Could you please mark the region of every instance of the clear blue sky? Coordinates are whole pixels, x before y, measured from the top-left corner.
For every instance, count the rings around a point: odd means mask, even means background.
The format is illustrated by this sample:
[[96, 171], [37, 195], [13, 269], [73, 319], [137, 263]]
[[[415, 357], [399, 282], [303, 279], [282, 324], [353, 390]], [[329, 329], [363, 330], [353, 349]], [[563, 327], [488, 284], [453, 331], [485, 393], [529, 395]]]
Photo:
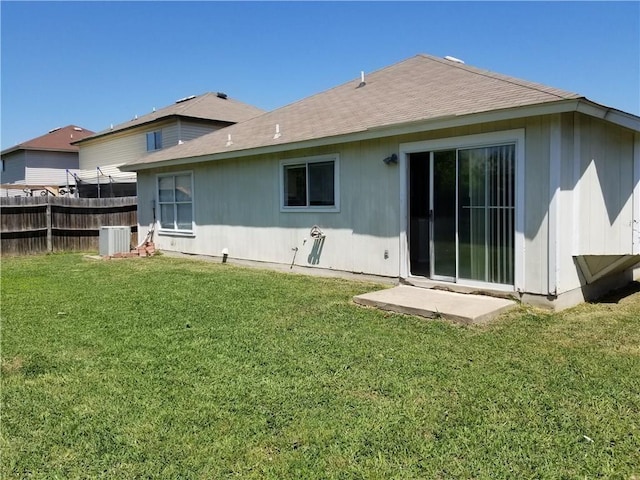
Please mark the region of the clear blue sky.
[[359, 71], [371, 72], [420, 53], [455, 56], [474, 66], [576, 92], [592, 100], [636, 115], [640, 114], [640, 2], [291, 2], [1, 2], [1, 149], [43, 134], [54, 127], [75, 124], [97, 131], [170, 104], [179, 98], [209, 91], [223, 91], [233, 98], [271, 110], [360, 76]]

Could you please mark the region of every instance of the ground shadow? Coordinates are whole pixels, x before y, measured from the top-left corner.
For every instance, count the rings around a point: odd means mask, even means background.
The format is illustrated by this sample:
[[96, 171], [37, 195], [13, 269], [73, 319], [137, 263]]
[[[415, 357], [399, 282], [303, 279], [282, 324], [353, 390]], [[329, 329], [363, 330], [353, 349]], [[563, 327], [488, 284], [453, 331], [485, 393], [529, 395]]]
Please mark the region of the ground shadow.
[[618, 304], [622, 300], [632, 295], [636, 294], [640, 292], [640, 281], [632, 281], [625, 286], [610, 292], [596, 300], [595, 300], [590, 303], [599, 304]]

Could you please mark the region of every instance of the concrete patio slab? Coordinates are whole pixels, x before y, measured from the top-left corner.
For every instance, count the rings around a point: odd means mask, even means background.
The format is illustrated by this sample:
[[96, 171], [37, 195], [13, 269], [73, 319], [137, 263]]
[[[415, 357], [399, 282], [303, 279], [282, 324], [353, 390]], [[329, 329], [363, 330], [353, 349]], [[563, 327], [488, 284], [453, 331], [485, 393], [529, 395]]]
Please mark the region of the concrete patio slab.
[[516, 301], [486, 296], [459, 293], [402, 285], [396, 287], [356, 296], [354, 302], [361, 305], [374, 307], [389, 311], [431, 318], [439, 317], [463, 324], [485, 323], [507, 310], [516, 306]]

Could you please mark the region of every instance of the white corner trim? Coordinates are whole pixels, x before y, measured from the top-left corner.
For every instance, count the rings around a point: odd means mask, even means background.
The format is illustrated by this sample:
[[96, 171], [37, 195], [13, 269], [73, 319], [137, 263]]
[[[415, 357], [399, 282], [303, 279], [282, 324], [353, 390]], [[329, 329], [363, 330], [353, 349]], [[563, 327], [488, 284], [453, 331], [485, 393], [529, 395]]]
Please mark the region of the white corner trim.
[[579, 113], [574, 113], [573, 118], [573, 178], [572, 207], [572, 255], [578, 255], [580, 248], [580, 229], [581, 231], [580, 219], [581, 205], [580, 207], [581, 189], [581, 120]]
[[560, 197], [561, 153], [561, 144], [562, 136], [560, 115], [555, 115], [551, 117], [550, 126], [549, 153], [549, 199], [548, 222], [548, 293], [551, 295], [557, 295], [558, 286], [559, 266], [559, 247], [560, 243], [558, 237], [559, 228], [558, 221], [559, 221]]
[[525, 234], [525, 166], [525, 158], [526, 154], [525, 143], [525, 129], [517, 130], [518, 136], [516, 141], [515, 202], [515, 221], [514, 244], [514, 289], [518, 292], [525, 292], [526, 267]]
[[409, 263], [408, 240], [408, 214], [409, 216], [408, 203], [409, 196], [408, 187], [409, 176], [408, 171], [409, 165], [408, 158], [409, 154], [403, 152], [400, 148], [399, 159], [399, 175], [400, 179], [399, 194], [400, 209], [399, 262], [399, 277], [405, 279], [409, 277]]
[[634, 255], [640, 255], [640, 133], [636, 132], [634, 135], [633, 158], [633, 178], [634, 184], [632, 197], [633, 207], [632, 233], [633, 237], [632, 244], [632, 251]]

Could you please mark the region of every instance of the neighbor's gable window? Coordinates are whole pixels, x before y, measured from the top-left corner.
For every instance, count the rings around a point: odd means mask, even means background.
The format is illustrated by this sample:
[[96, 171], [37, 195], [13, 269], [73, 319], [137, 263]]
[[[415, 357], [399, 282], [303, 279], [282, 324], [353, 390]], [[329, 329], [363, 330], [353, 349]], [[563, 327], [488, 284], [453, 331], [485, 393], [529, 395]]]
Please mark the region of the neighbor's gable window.
[[335, 211], [338, 209], [338, 159], [336, 154], [331, 156], [317, 157], [283, 162], [281, 163], [282, 173], [282, 204], [283, 210], [302, 210], [300, 209]]
[[193, 233], [193, 201], [192, 188], [193, 182], [192, 173], [179, 173], [181, 174], [164, 175], [158, 176], [157, 182], [158, 188], [159, 219], [161, 231], [189, 233]]
[[147, 151], [152, 151], [157, 150], [162, 148], [162, 130], [151, 132], [146, 133], [147, 146]]

